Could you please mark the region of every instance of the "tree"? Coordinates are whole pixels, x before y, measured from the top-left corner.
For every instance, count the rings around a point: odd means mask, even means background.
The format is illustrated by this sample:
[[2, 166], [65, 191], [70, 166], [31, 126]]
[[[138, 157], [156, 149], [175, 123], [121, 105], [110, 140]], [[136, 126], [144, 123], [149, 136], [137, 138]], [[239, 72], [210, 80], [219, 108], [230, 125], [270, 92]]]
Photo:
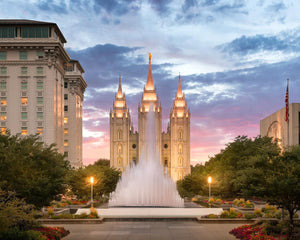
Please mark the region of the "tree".
[[93, 164], [89, 165], [86, 167], [71, 171], [68, 178], [68, 183], [72, 191], [77, 197], [86, 199], [90, 197], [90, 177], [93, 176], [95, 181], [93, 186], [94, 190], [94, 195], [97, 197], [104, 195], [108, 196], [109, 194], [115, 190], [117, 182], [118, 183], [121, 172], [115, 169], [109, 167], [109, 160], [100, 159]]
[[[214, 187], [218, 194], [224, 197], [244, 196], [245, 197], [249, 196], [249, 193], [243, 190], [250, 187], [246, 184], [250, 184], [246, 180], [249, 174], [254, 174], [251, 176], [257, 176], [256, 181], [261, 181], [260, 175], [264, 173], [264, 167], [268, 161], [271, 161], [280, 155], [280, 150], [276, 141], [274, 142], [272, 138], [259, 136], [253, 139], [249, 138], [246, 136], [238, 136], [234, 141], [226, 145], [226, 148], [206, 163], [205, 167], [206, 171], [214, 177], [216, 186]], [[254, 185], [254, 182], [250, 183]]]
[[48, 146], [41, 142], [38, 135], [30, 135], [26, 136], [16, 135], [10, 135], [9, 133], [6, 135], [0, 135], [0, 177], [1, 187], [6, 191], [15, 191], [18, 197], [24, 198], [27, 203], [32, 204], [39, 208], [50, 204], [51, 201], [55, 199], [59, 199], [59, 195], [64, 193], [66, 185], [65, 177], [69, 166], [68, 162], [64, 160], [64, 156], [56, 151], [54, 144]]
[[177, 189], [179, 193], [182, 198], [187, 197], [191, 198], [192, 197], [200, 194], [203, 192], [203, 188], [205, 185], [206, 179], [205, 181], [206, 175], [206, 174], [204, 170], [204, 166], [197, 164], [196, 166], [192, 167], [191, 168], [191, 174], [190, 174], [186, 176], [181, 180], [177, 181]]
[[[277, 207], [282, 208], [288, 210], [289, 214], [289, 221], [293, 227], [293, 216], [297, 210], [300, 210], [300, 146], [294, 146], [289, 149], [285, 150], [281, 155], [271, 160], [272, 161], [268, 160], [264, 166], [260, 168], [261, 173], [259, 176], [250, 173], [245, 182], [249, 188], [244, 191], [251, 192], [253, 195], [264, 198], [268, 203], [279, 206]], [[258, 176], [261, 180], [257, 181]]]

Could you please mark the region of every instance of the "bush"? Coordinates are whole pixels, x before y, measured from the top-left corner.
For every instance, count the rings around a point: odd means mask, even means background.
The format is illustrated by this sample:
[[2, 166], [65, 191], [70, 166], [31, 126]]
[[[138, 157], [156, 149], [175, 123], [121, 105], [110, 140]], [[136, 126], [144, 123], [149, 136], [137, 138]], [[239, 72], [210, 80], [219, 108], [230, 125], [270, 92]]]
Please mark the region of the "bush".
[[242, 218], [243, 216], [243, 214], [236, 211], [235, 210], [234, 208], [230, 208], [230, 209], [228, 212], [227, 210], [223, 211], [221, 215], [219, 216], [222, 218]]
[[37, 231], [31, 230], [26, 231], [22, 231], [17, 228], [11, 228], [0, 232], [0, 239], [3, 240], [11, 240], [15, 239], [20, 240], [47, 240], [48, 238], [44, 236], [43, 235], [43, 234]]
[[253, 213], [245, 213], [244, 216], [247, 220], [254, 218], [256, 218], [256, 215]]

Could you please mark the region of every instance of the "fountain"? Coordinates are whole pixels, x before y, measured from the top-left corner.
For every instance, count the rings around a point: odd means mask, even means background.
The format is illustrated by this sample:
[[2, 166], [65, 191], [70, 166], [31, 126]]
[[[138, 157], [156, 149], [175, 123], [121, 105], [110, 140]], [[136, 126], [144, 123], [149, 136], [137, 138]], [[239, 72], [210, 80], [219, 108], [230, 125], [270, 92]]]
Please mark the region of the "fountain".
[[[146, 127], [146, 133], [147, 139], [145, 143], [145, 147], [141, 154], [139, 163], [128, 166], [117, 185], [115, 192], [112, 193], [109, 203], [109, 207], [124, 206], [137, 206], [166, 207], [183, 207], [184, 203], [183, 199], [181, 199], [177, 191], [175, 182], [171, 178], [164, 174], [163, 166], [160, 163], [159, 154], [156, 147], [155, 140], [156, 139], [155, 132], [155, 115], [154, 111], [150, 110], [147, 114]], [[152, 105], [149, 109], [153, 109]]]

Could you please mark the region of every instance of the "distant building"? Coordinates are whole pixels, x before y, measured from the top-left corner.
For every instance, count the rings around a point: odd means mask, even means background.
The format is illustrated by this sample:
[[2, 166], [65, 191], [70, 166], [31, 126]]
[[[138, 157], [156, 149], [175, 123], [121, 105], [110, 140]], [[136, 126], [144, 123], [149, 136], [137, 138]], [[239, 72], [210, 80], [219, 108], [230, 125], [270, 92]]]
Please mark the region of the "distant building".
[[[293, 103], [289, 105], [289, 134], [287, 128], [288, 124], [285, 120], [286, 113], [286, 109], [283, 108], [267, 117], [260, 121], [260, 136], [267, 136], [280, 139], [279, 144], [283, 147], [287, 147], [288, 145], [292, 146], [293, 145], [300, 145], [300, 133], [299, 129], [300, 123], [300, 103]], [[288, 141], [288, 134], [290, 139]]]
[[147, 138], [145, 128], [145, 120], [151, 104], [154, 106], [156, 126], [156, 146], [160, 155], [161, 163], [164, 167], [165, 173], [172, 177], [175, 182], [190, 173], [190, 111], [188, 110], [186, 101], [182, 90], [180, 77], [179, 76], [178, 88], [170, 114], [170, 122], [168, 125], [167, 132], [162, 132], [162, 110], [153, 81], [151, 65], [151, 54], [149, 57], [149, 67], [147, 81], [141, 101], [138, 107], [138, 132], [134, 132], [131, 121], [130, 113], [126, 101], [125, 95], [122, 91], [121, 78], [119, 80], [119, 87], [113, 104], [113, 108], [110, 113], [110, 165], [123, 171], [134, 162], [137, 163], [141, 152], [144, 147], [145, 139]]
[[82, 104], [84, 91], [87, 85], [82, 75], [85, 72], [79, 62], [70, 58], [64, 47], [66, 40], [58, 27], [55, 23], [26, 20], [0, 20], [0, 128], [2, 135], [9, 129], [12, 134], [20, 133], [23, 135], [39, 133], [42, 141], [48, 144], [56, 143], [59, 153], [65, 154], [73, 167], [80, 167], [82, 164]]

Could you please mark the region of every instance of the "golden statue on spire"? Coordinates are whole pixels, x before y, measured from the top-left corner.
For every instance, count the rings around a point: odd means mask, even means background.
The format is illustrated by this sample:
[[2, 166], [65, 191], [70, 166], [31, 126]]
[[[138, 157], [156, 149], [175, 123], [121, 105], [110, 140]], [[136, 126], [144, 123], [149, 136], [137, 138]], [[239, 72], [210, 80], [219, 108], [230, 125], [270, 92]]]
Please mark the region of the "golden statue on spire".
[[150, 52], [148, 53], [149, 55], [149, 62], [151, 62], [151, 58], [152, 56]]

